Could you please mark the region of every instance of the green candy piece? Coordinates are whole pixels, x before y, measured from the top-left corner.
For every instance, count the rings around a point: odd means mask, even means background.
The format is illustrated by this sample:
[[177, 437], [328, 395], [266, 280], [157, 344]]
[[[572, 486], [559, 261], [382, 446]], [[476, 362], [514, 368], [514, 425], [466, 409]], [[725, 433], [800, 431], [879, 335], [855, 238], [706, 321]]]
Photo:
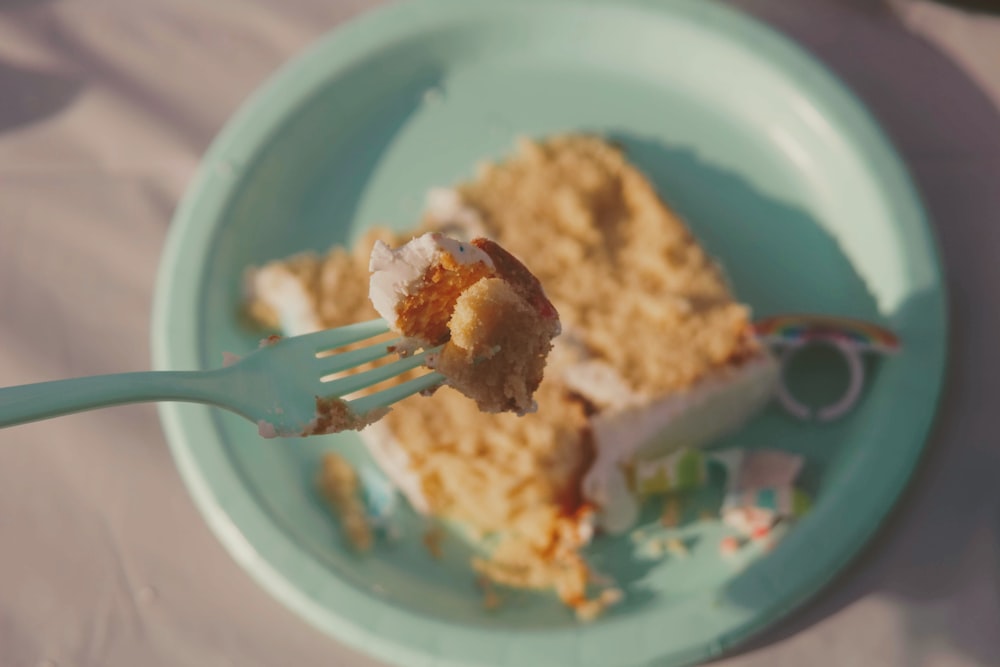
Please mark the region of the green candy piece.
[[696, 450], [684, 450], [653, 461], [641, 461], [636, 464], [635, 473], [635, 487], [638, 494], [647, 495], [690, 490], [704, 485], [707, 477], [705, 454]]
[[796, 488], [793, 488], [792, 499], [792, 513], [793, 517], [798, 518], [809, 512], [812, 508], [813, 502], [810, 496], [800, 489]]

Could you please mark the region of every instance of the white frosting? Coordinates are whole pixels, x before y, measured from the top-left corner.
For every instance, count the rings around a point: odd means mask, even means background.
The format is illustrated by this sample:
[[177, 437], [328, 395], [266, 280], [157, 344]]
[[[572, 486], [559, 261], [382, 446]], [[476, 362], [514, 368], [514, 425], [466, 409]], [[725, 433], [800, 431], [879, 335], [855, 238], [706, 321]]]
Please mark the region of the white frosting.
[[[612, 534], [621, 534], [631, 528], [639, 518], [641, 509], [639, 500], [629, 487], [623, 468], [619, 464], [602, 469], [599, 485], [591, 485], [592, 495], [586, 495], [598, 507], [597, 524], [604, 530]], [[588, 489], [589, 474], [584, 480], [583, 489]]]
[[484, 251], [470, 244], [451, 238], [439, 233], [428, 233], [413, 239], [397, 249], [393, 249], [383, 242], [376, 241], [371, 254], [369, 268], [371, 273], [369, 297], [376, 311], [395, 329], [397, 324], [397, 307], [401, 300], [419, 290], [423, 285], [423, 277], [429, 268], [440, 262], [443, 254], [450, 255], [458, 264], [471, 264], [482, 261], [491, 269], [495, 268], [492, 260]]
[[601, 360], [591, 359], [569, 365], [562, 374], [562, 378], [569, 388], [578, 393], [602, 409], [622, 409], [647, 402], [642, 395], [636, 394], [623, 378], [612, 366]]
[[[597, 451], [597, 460], [583, 480], [583, 493], [598, 509], [596, 524], [611, 534], [622, 534], [634, 525], [640, 513], [640, 501], [628, 484], [622, 464], [637, 458], [655, 457], [682, 446], [700, 446], [736, 429], [766, 404], [772, 395], [778, 367], [770, 355], [765, 354], [737, 369], [726, 371], [704, 381], [690, 392], [644, 403], [620, 410], [608, 409], [591, 419]], [[410, 467], [408, 456], [400, 442], [384, 424], [376, 423], [360, 432], [373, 458], [418, 512], [427, 513], [428, 505], [417, 476]]]
[[627, 406], [622, 409], [609, 409], [596, 414], [591, 421], [597, 456], [595, 462], [583, 480], [583, 494], [598, 506], [598, 524], [608, 532], [619, 533], [629, 529], [638, 513], [638, 502], [632, 490], [626, 485], [622, 466], [634, 459], [661, 456], [680, 447], [698, 447], [735, 430], [765, 405], [772, 397], [779, 367], [770, 354], [765, 354], [734, 369], [727, 369], [707, 378], [687, 392]]
[[250, 273], [248, 288], [252, 297], [261, 301], [277, 315], [281, 332], [288, 336], [296, 336], [321, 330], [323, 326], [319, 319], [312, 296], [300, 278], [281, 264], [276, 263], [267, 265]]

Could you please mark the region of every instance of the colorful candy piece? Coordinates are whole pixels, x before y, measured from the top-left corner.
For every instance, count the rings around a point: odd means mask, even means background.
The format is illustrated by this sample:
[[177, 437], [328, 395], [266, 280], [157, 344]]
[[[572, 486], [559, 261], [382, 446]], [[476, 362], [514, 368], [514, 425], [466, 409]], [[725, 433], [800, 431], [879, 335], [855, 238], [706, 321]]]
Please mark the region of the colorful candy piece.
[[720, 542], [720, 553], [724, 556], [734, 556], [739, 550], [741, 545], [739, 539], [734, 536], [729, 536], [724, 538]]
[[808, 511], [811, 501], [805, 493], [793, 486], [803, 467], [804, 459], [800, 456], [777, 450], [727, 450], [722, 452], [713, 453], [713, 460], [723, 464], [727, 469], [726, 494], [721, 511], [723, 522], [745, 535], [758, 539], [765, 538], [775, 523], [782, 519], [798, 517]]
[[767, 535], [760, 542], [765, 552], [773, 550], [785, 535], [789, 527], [789, 522], [785, 521], [781, 521], [771, 528]]
[[724, 509], [722, 514], [724, 523], [738, 531], [741, 535], [750, 536], [761, 530], [769, 529], [776, 519], [775, 512], [751, 506], [734, 505]]
[[727, 495], [723, 503], [722, 516], [725, 524], [754, 539], [761, 539], [767, 536], [772, 528], [779, 520], [797, 518], [806, 513], [811, 506], [811, 499], [802, 490], [789, 486], [775, 488], [761, 488]]
[[641, 495], [647, 495], [688, 490], [699, 487], [705, 484], [707, 477], [706, 457], [701, 451], [684, 449], [657, 459], [636, 461], [634, 468], [634, 478], [635, 490]]

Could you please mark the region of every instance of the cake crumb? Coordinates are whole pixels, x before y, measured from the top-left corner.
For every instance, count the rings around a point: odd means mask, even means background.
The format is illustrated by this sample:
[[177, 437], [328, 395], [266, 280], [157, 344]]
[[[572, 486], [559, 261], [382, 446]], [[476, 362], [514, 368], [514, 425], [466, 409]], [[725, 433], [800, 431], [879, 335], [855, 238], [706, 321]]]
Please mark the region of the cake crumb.
[[657, 538], [652, 538], [645, 543], [645, 550], [647, 555], [653, 558], [662, 558], [666, 550], [664, 540]]
[[361, 494], [360, 480], [355, 470], [344, 458], [333, 452], [323, 456], [322, 464], [317, 482], [318, 488], [331, 507], [338, 518], [344, 535], [358, 553], [371, 551], [374, 542], [373, 533], [367, 519], [365, 507]]
[[624, 593], [620, 588], [610, 587], [601, 592], [601, 601], [608, 606], [612, 606], [621, 602], [624, 598]]
[[741, 547], [740, 541], [737, 537], [729, 536], [722, 539], [719, 546], [720, 552], [723, 556], [730, 557], [735, 555]]
[[677, 538], [668, 538], [665, 544], [666, 551], [674, 556], [683, 557], [689, 557], [690, 552], [686, 544], [681, 540]]
[[604, 609], [599, 600], [587, 600], [575, 607], [575, 615], [577, 620], [581, 622], [592, 622], [600, 616]]
[[680, 524], [681, 510], [680, 502], [676, 496], [671, 495], [666, 499], [660, 519], [661, 526], [672, 528], [676, 527]]
[[483, 608], [490, 611], [499, 609], [502, 604], [502, 599], [497, 592], [495, 586], [488, 576], [481, 575], [476, 578], [476, 582], [483, 596]]
[[330, 434], [348, 430], [359, 430], [380, 419], [390, 411], [387, 407], [370, 411], [366, 414], [360, 415], [353, 411], [347, 402], [337, 397], [323, 398], [316, 396], [316, 416], [301, 432], [302, 436]]
[[608, 588], [601, 592], [597, 597], [579, 602], [574, 609], [577, 620], [584, 622], [592, 622], [605, 613], [611, 607], [619, 603], [624, 598], [624, 594], [620, 589], [614, 588]]
[[440, 560], [443, 558], [443, 543], [446, 536], [441, 526], [435, 525], [424, 532], [423, 537], [423, 543], [433, 559]]
[[281, 341], [283, 337], [277, 334], [272, 334], [260, 340], [258, 347], [261, 348], [272, 346]]

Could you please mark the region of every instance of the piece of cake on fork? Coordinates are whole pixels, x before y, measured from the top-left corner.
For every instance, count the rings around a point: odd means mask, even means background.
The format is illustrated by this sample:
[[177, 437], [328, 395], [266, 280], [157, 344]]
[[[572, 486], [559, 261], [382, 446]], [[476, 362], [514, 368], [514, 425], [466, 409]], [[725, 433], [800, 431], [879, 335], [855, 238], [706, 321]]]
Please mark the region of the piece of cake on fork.
[[480, 410], [491, 413], [512, 411], [522, 415], [535, 409], [533, 394], [541, 383], [547, 355], [560, 328], [558, 315], [536, 278], [515, 258], [493, 241], [482, 238], [463, 243], [439, 233], [426, 233], [395, 249], [377, 241], [371, 255], [370, 297], [375, 308], [393, 329], [422, 348], [444, 345], [440, 352], [427, 362], [446, 377], [449, 385], [475, 400]]

